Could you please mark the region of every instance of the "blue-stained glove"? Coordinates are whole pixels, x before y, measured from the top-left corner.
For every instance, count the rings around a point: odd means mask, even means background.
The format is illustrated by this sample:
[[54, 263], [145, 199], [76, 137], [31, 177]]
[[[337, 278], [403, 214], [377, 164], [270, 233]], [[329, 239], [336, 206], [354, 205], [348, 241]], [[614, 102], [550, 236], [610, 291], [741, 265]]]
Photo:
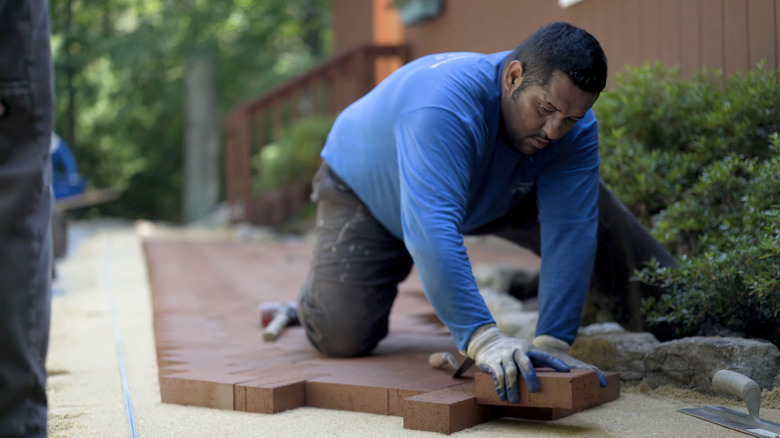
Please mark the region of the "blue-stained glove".
[[555, 357], [565, 363], [573, 369], [587, 369], [597, 372], [599, 383], [601, 387], [607, 387], [607, 382], [606, 378], [600, 370], [595, 366], [574, 358], [568, 354], [570, 348], [569, 344], [564, 341], [549, 335], [539, 335], [532, 342], [534, 349]]
[[508, 400], [513, 403], [519, 402], [519, 387], [518, 372], [523, 379], [530, 392], [537, 392], [540, 386], [533, 365], [547, 367], [563, 372], [570, 371], [570, 366], [563, 361], [555, 357], [537, 349], [529, 341], [505, 336], [494, 324], [488, 324], [479, 328], [471, 337], [466, 352], [467, 356], [474, 360], [480, 370], [492, 374], [498, 398], [503, 401]]

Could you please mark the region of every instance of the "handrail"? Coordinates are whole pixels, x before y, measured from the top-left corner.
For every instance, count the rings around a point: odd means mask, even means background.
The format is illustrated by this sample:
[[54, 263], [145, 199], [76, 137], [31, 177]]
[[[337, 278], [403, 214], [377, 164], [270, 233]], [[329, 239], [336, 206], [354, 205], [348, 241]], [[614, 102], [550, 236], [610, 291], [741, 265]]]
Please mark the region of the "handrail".
[[[365, 45], [339, 54], [298, 76], [234, 108], [224, 120], [225, 160], [225, 194], [234, 215], [232, 219], [254, 224], [269, 225], [281, 222], [295, 214], [294, 210], [301, 207], [308, 195], [308, 188], [297, 188], [295, 193], [272, 195], [262, 198], [253, 194], [251, 186], [253, 177], [252, 158], [267, 144], [272, 142], [285, 125], [307, 116], [317, 115], [334, 117], [347, 106], [371, 90], [377, 83], [376, 66], [380, 59], [394, 59], [398, 65], [408, 62], [409, 51], [406, 45], [391, 45], [387, 46]], [[301, 196], [304, 200], [288, 199]]]

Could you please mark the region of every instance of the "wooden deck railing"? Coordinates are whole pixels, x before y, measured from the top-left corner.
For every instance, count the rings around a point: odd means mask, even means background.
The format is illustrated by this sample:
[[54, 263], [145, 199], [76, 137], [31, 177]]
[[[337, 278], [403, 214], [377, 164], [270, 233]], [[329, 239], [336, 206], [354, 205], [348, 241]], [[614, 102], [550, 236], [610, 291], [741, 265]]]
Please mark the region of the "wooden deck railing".
[[261, 196], [253, 194], [252, 181], [255, 176], [251, 160], [265, 145], [275, 141], [275, 137], [287, 124], [308, 116], [335, 116], [342, 110], [372, 89], [377, 83], [376, 65], [380, 59], [395, 59], [399, 65], [408, 61], [409, 52], [407, 46], [395, 46], [363, 46], [338, 55], [326, 62], [246, 103], [239, 106], [228, 115], [224, 122], [225, 168], [225, 194], [233, 212], [232, 221], [242, 221], [258, 225], [274, 225], [289, 219], [306, 203], [310, 188], [306, 185], [297, 185], [283, 188], [274, 193], [267, 193]]

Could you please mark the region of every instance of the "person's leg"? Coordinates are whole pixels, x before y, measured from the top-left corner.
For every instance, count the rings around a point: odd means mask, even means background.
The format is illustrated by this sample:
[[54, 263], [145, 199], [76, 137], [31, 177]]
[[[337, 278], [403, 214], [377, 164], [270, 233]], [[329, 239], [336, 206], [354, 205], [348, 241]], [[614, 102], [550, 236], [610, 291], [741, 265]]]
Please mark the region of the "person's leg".
[[[641, 299], [650, 296], [659, 297], [662, 289], [631, 280], [634, 270], [640, 268], [654, 256], [664, 266], [674, 266], [674, 259], [665, 248], [659, 244], [634, 216], [601, 181], [600, 186], [599, 208], [598, 244], [592, 280], [591, 297], [597, 305], [611, 314], [617, 322], [629, 329], [638, 331], [647, 330], [647, 323], [641, 312]], [[507, 239], [540, 255], [540, 228], [537, 217], [536, 195], [532, 192], [506, 215], [484, 226], [472, 233], [478, 235], [491, 234]]]
[[0, 437], [45, 437], [47, 409], [45, 360], [48, 344], [50, 313], [51, 249], [50, 225], [51, 200], [49, 154], [52, 125], [51, 61], [49, 43], [48, 6], [46, 1], [0, 1]]
[[[635, 270], [640, 269], [653, 258], [657, 259], [661, 266], [674, 266], [675, 262], [673, 257], [649, 232], [606, 186], [602, 181], [600, 190], [599, 205], [599, 231], [592, 290], [597, 292], [590, 295], [598, 306], [612, 314], [616, 321], [628, 329], [634, 331], [643, 331], [649, 329], [641, 309], [643, 299], [649, 297], [659, 298], [665, 290], [658, 287], [645, 284], [632, 279]], [[652, 331], [659, 337], [667, 337], [665, 327], [657, 326]]]
[[412, 260], [403, 243], [390, 234], [372, 215], [356, 195], [324, 164], [315, 178], [312, 198], [317, 204], [315, 234], [316, 238], [311, 268], [301, 292], [298, 308], [298, 316], [311, 344], [325, 355], [335, 357], [350, 357], [368, 354], [387, 335], [389, 314], [397, 292], [397, 285], [409, 275], [412, 265]]

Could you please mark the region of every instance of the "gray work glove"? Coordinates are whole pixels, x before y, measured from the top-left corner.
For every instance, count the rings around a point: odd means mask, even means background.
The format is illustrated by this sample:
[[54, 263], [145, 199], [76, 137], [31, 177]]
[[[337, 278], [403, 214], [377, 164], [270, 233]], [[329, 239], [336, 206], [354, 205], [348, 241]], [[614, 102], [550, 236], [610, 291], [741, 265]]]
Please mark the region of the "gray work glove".
[[508, 400], [513, 403], [519, 402], [519, 372], [530, 392], [537, 392], [540, 386], [533, 365], [549, 367], [557, 371], [565, 372], [570, 371], [569, 365], [553, 356], [537, 350], [529, 341], [505, 336], [493, 323], [480, 327], [470, 338], [466, 353], [468, 357], [474, 360], [480, 370], [492, 374], [498, 398], [503, 401]]
[[597, 372], [600, 387], [607, 387], [607, 382], [606, 378], [603, 374], [596, 366], [584, 362], [569, 355], [570, 345], [564, 341], [549, 335], [542, 335], [535, 337], [532, 343], [536, 349], [556, 358], [563, 362], [573, 369], [587, 369]]

